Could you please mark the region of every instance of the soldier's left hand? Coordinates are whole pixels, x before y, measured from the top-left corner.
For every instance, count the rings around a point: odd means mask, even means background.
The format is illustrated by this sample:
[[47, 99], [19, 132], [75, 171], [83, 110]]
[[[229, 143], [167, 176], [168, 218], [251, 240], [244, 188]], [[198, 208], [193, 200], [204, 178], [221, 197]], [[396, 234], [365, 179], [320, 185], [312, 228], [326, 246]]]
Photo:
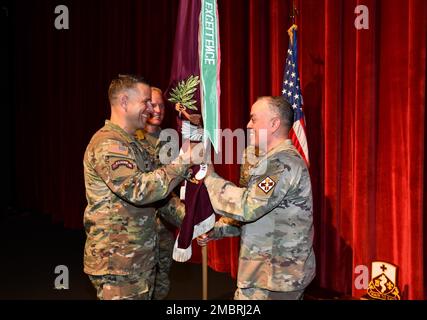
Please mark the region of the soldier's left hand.
[[206, 176], [210, 176], [211, 174], [215, 172], [214, 165], [211, 163], [209, 163], [207, 169], [207, 171]]
[[204, 151], [203, 144], [199, 142], [200, 143], [196, 143], [189, 141], [191, 140], [187, 140], [183, 143], [182, 148], [183, 153], [180, 156], [184, 163], [191, 164], [201, 164], [203, 161]]
[[212, 229], [212, 230], [208, 232], [197, 237], [197, 242], [199, 246], [206, 246], [209, 241], [214, 240], [213, 233], [214, 233], [214, 229]]
[[205, 150], [202, 142], [198, 143], [192, 143], [191, 146], [191, 163], [194, 164], [201, 164], [205, 162]]

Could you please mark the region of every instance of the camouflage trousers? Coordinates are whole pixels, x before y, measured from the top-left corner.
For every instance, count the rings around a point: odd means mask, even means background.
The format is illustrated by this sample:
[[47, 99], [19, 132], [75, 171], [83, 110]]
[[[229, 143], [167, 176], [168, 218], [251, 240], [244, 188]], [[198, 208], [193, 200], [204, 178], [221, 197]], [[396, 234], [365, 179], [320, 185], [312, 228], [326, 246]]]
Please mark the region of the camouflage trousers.
[[91, 281], [97, 291], [97, 297], [101, 300], [150, 300], [153, 292], [154, 270], [152, 270], [140, 274], [128, 275], [103, 275], [99, 276], [89, 275]]
[[279, 292], [253, 287], [255, 288], [238, 288], [235, 293], [234, 300], [302, 300], [303, 296], [304, 290], [300, 290], [285, 292]]
[[154, 300], [161, 300], [166, 298], [169, 292], [170, 288], [170, 283], [169, 274], [172, 263], [172, 256], [175, 239], [174, 235], [169, 224], [159, 218], [157, 219], [158, 225], [158, 262], [156, 266], [156, 270], [154, 290], [153, 297]]

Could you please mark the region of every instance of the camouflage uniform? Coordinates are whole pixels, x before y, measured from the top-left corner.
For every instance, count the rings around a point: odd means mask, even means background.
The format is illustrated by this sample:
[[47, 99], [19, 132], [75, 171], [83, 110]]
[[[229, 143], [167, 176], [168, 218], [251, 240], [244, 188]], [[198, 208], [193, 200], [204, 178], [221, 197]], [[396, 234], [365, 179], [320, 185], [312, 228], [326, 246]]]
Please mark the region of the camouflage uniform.
[[[86, 150], [84, 158], [84, 170], [87, 204], [84, 216], [84, 224], [87, 236], [84, 255], [84, 271], [89, 275], [98, 292], [98, 297], [104, 299], [151, 299], [155, 274], [154, 270], [157, 260], [157, 229], [155, 217], [156, 207], [160, 205], [158, 201], [166, 198], [170, 193], [183, 179], [189, 165], [180, 163], [180, 158], [169, 165], [156, 169], [155, 152], [147, 142], [140, 142], [116, 125], [107, 120], [104, 127], [93, 136]], [[184, 213], [184, 206], [172, 198], [158, 210], [160, 214], [169, 214], [172, 221], [180, 221]]]
[[[161, 300], [166, 298], [170, 289], [170, 283], [169, 274], [172, 263], [173, 246], [174, 246], [175, 239], [173, 227], [180, 227], [182, 220], [177, 223], [173, 223], [173, 225], [169, 222], [161, 215], [157, 215], [156, 221], [158, 230], [158, 261], [156, 267], [155, 283], [154, 286], [153, 299], [157, 300]], [[156, 157], [158, 157], [161, 148], [164, 144], [159, 139], [160, 130], [154, 133], [143, 132], [143, 134], [139, 133], [138, 139], [145, 138], [156, 151]], [[177, 197], [174, 201], [180, 201]]]
[[100, 276], [90, 275], [89, 276], [94, 286], [97, 290], [97, 297], [101, 300], [132, 300], [134, 299], [149, 300], [153, 292], [154, 270], [149, 270], [140, 274], [132, 274], [123, 276], [121, 275], [104, 275]]
[[247, 187], [250, 179], [250, 170], [259, 160], [259, 151], [253, 146], [248, 146], [244, 151], [242, 158], [240, 170], [240, 178], [239, 183], [241, 187]]
[[[220, 239], [224, 237], [233, 237], [240, 236], [241, 232], [241, 227], [243, 223], [239, 221], [229, 218], [223, 216], [217, 221], [216, 221], [214, 229], [210, 236], [211, 238], [216, 239]], [[259, 160], [259, 154], [258, 150], [253, 146], [248, 146], [243, 152], [240, 170], [240, 177], [239, 181], [240, 187], [247, 187], [249, 182], [250, 176], [250, 170]]]
[[[241, 231], [241, 247], [239, 257], [238, 278], [235, 299], [301, 299], [304, 288], [311, 282], [315, 275], [315, 258], [312, 246], [313, 236], [312, 195], [309, 172], [305, 164], [292, 144], [291, 140], [287, 140], [271, 150], [254, 165], [247, 168], [250, 173], [247, 180], [247, 187], [237, 187], [214, 173], [205, 179], [206, 184], [212, 204], [216, 212], [222, 215], [242, 222]], [[215, 229], [215, 236], [222, 235], [236, 235], [236, 229], [220, 220]], [[244, 178], [241, 182], [246, 183]]]

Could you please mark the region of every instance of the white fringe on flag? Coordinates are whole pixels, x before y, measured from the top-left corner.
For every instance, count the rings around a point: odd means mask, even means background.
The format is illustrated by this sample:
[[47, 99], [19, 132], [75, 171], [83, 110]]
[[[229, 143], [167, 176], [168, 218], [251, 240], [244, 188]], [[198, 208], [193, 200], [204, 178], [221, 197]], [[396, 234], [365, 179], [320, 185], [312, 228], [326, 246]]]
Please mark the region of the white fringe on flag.
[[[209, 217], [198, 224], [194, 226], [193, 235], [192, 240], [203, 234], [208, 232], [214, 227], [215, 223], [215, 215], [213, 212]], [[172, 256], [175, 261], [182, 262], [186, 262], [191, 258], [192, 254], [192, 246], [191, 241], [188, 248], [178, 248], [178, 245], [179, 233], [175, 242], [173, 252], [173, 256]]]

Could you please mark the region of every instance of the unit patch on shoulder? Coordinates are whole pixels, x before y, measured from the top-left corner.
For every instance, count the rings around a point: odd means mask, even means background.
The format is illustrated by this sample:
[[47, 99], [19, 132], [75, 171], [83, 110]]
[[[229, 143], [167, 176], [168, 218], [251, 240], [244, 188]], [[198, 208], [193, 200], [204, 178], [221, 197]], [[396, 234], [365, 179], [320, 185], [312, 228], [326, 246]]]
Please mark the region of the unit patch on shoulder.
[[123, 160], [116, 160], [111, 166], [112, 170], [116, 170], [117, 169], [121, 166], [124, 166], [130, 169], [133, 169], [135, 165], [128, 160], [121, 159]]
[[263, 179], [259, 184], [258, 182], [258, 187], [265, 193], [267, 194], [268, 193], [275, 187], [276, 183], [273, 179], [267, 176], [265, 179]]

